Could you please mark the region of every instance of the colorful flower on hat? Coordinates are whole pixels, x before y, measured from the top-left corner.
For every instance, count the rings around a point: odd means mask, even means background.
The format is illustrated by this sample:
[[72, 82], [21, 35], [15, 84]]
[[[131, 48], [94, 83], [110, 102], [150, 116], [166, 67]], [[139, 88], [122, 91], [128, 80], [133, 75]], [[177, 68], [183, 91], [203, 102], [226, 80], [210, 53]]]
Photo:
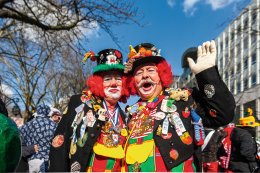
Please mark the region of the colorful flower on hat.
[[117, 50], [114, 51], [116, 52], [114, 52], [117, 58], [122, 58], [122, 57], [121, 53]]
[[101, 107], [100, 105], [94, 105], [93, 108], [95, 112], [99, 110]]
[[95, 53], [92, 51], [87, 52], [84, 56], [84, 57], [82, 61], [82, 62], [84, 65], [89, 57], [91, 59], [91, 61], [95, 61], [96, 60]]

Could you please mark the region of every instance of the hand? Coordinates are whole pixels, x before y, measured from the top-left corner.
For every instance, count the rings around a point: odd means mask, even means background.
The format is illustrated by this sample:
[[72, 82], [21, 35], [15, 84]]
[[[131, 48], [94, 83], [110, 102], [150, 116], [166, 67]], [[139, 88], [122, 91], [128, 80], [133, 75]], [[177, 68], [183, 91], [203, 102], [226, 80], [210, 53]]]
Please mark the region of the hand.
[[213, 39], [212, 41], [208, 41], [203, 43], [202, 46], [198, 46], [197, 55], [197, 63], [195, 63], [193, 59], [189, 57], [187, 59], [191, 70], [195, 75], [211, 67], [215, 66], [216, 56], [216, 47], [215, 42]]
[[38, 145], [34, 145], [34, 149], [37, 154], [39, 149], [38, 146]]

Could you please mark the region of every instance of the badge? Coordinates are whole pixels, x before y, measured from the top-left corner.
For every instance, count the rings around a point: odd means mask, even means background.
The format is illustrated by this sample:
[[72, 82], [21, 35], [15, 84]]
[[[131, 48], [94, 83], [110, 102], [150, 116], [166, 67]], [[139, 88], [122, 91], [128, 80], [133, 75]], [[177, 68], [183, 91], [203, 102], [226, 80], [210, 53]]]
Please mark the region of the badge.
[[113, 144], [117, 145], [119, 142], [119, 135], [117, 134], [112, 134], [112, 136]]
[[212, 109], [211, 108], [209, 112], [210, 116], [215, 117], [216, 117], [216, 110]]
[[182, 115], [184, 118], [188, 118], [190, 116], [190, 112], [188, 107], [187, 106], [183, 112], [182, 110]]
[[172, 137], [172, 133], [169, 133], [165, 135], [163, 134], [160, 136], [164, 139], [170, 139]]
[[181, 139], [184, 144], [189, 145], [192, 143], [192, 139], [188, 132], [185, 132], [184, 134], [180, 136]]
[[62, 135], [59, 135], [55, 136], [55, 137], [52, 142], [52, 146], [56, 148], [61, 146], [63, 144], [64, 140], [64, 136]]
[[162, 134], [162, 129], [161, 125], [159, 125], [156, 132], [156, 135], [161, 136]]
[[84, 106], [84, 104], [82, 104], [76, 108], [75, 107], [75, 111], [77, 112], [77, 114], [83, 110]]
[[163, 99], [161, 106], [161, 110], [164, 112], [174, 112], [178, 109], [177, 108], [173, 103], [170, 108], [169, 106], [168, 108], [167, 104], [168, 100], [167, 99]]
[[98, 111], [98, 116], [99, 114], [98, 118], [99, 120], [104, 121], [105, 121], [106, 115], [105, 117], [106, 111], [104, 108], [100, 108]]
[[156, 120], [160, 120], [164, 119], [166, 115], [165, 114], [164, 112], [157, 112], [157, 113], [153, 115]]
[[167, 135], [168, 133], [169, 122], [168, 118], [165, 118], [163, 122], [162, 131], [162, 135]]
[[213, 85], [207, 84], [204, 86], [204, 91], [205, 95], [209, 98], [212, 98], [215, 93], [215, 89]]
[[174, 160], [177, 160], [179, 156], [179, 154], [177, 150], [173, 149], [171, 149], [170, 153], [169, 153], [171, 158]]
[[79, 147], [83, 147], [85, 144], [87, 140], [88, 136], [88, 135], [86, 132], [83, 136], [83, 138], [78, 138], [77, 143], [77, 144]]
[[96, 118], [93, 113], [92, 110], [89, 110], [86, 115], [86, 120], [88, 128], [89, 127], [93, 127], [94, 123], [96, 122]]
[[72, 141], [71, 140], [70, 151], [70, 155], [74, 155], [76, 153], [77, 149], [77, 145]]
[[77, 162], [74, 162], [71, 166], [71, 168], [70, 172], [80, 172], [81, 167], [79, 163], [80, 162], [75, 161]]
[[121, 136], [122, 136], [126, 137], [128, 134], [127, 130], [125, 128], [121, 129], [121, 133], [120, 131]]
[[80, 123], [82, 120], [84, 115], [84, 111], [80, 111], [82, 112], [77, 113], [71, 125], [72, 128], [73, 126], [73, 128], [80, 124]]
[[176, 133], [179, 135], [177, 136], [181, 136], [186, 130], [184, 125], [180, 117], [179, 116], [178, 112], [175, 112], [169, 115], [170, 123], [174, 125], [175, 127]]

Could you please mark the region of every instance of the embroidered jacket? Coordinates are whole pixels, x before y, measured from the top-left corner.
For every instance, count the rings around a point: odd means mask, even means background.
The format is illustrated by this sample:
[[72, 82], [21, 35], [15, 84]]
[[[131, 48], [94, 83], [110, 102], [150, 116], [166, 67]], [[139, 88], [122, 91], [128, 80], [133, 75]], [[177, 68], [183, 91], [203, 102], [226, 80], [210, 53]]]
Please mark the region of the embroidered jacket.
[[[93, 147], [99, 138], [101, 133], [101, 130], [105, 124], [105, 122], [98, 119], [100, 108], [102, 108], [102, 104], [96, 105], [91, 105], [92, 101], [96, 102], [98, 101], [87, 98], [84, 100], [85, 95], [75, 95], [71, 97], [68, 106], [67, 113], [63, 117], [56, 130], [52, 143], [50, 153], [50, 172], [74, 172], [76, 171], [85, 172], [90, 161], [90, 159], [93, 153]], [[126, 125], [126, 116], [123, 111], [119, 107], [119, 114]], [[102, 103], [102, 100], [98, 100], [99, 103]]]
[[[221, 79], [216, 66], [204, 71], [196, 75], [196, 77], [198, 84], [199, 90], [194, 88], [187, 98], [182, 94], [180, 98], [176, 97], [177, 94], [181, 92], [187, 92], [187, 90], [169, 91], [165, 92], [154, 101], [155, 107], [148, 105], [152, 103], [139, 104], [141, 108], [134, 113], [132, 119], [129, 123], [129, 130], [133, 129], [126, 155], [126, 161], [129, 165], [136, 163], [145, 162], [149, 155], [147, 151], [147, 158], [141, 158], [136, 153], [132, 152], [133, 149], [138, 150], [138, 145], [147, 144], [146, 139], [151, 140], [149, 137], [149, 133], [153, 134], [152, 138], [162, 157], [166, 167], [169, 170], [179, 165], [190, 158], [194, 153], [194, 129], [191, 121], [190, 110], [195, 101], [198, 106], [196, 112], [201, 116], [203, 124], [206, 127], [216, 128], [227, 124], [232, 121], [234, 114], [235, 102], [233, 97], [224, 83]], [[146, 113], [154, 117], [150, 119], [151, 124], [147, 126], [152, 128], [152, 132], [147, 129], [146, 120], [140, 123], [139, 121], [134, 122], [135, 119], [142, 119]], [[137, 128], [141, 127], [140, 130], [144, 129], [142, 134], [140, 134]], [[175, 98], [173, 102], [171, 98]], [[145, 111], [138, 113], [143, 110]]]

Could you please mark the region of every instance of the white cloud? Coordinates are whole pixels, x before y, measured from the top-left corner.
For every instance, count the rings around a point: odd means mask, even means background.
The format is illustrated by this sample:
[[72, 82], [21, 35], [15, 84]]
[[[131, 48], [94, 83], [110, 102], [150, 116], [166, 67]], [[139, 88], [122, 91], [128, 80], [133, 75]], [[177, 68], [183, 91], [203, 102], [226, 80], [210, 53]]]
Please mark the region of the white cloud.
[[186, 14], [193, 15], [194, 13], [197, 9], [196, 5], [199, 1], [200, 2], [207, 4], [211, 6], [212, 10], [217, 10], [225, 7], [233, 3], [233, 2], [237, 2], [241, 0], [184, 0], [183, 5], [183, 10]]
[[211, 6], [213, 10], [217, 10], [225, 7], [236, 1], [239, 1], [237, 0], [206, 0], [206, 3], [210, 5], [211, 5]]
[[201, 0], [184, 0], [183, 7], [185, 8], [183, 9], [186, 14], [193, 15], [196, 10], [196, 9], [195, 5]]
[[167, 0], [167, 4], [172, 8], [175, 4], [175, 0]]
[[4, 84], [0, 85], [1, 88], [0, 88], [4, 95], [6, 95], [10, 97], [12, 97], [13, 93], [12, 89], [8, 86]]

